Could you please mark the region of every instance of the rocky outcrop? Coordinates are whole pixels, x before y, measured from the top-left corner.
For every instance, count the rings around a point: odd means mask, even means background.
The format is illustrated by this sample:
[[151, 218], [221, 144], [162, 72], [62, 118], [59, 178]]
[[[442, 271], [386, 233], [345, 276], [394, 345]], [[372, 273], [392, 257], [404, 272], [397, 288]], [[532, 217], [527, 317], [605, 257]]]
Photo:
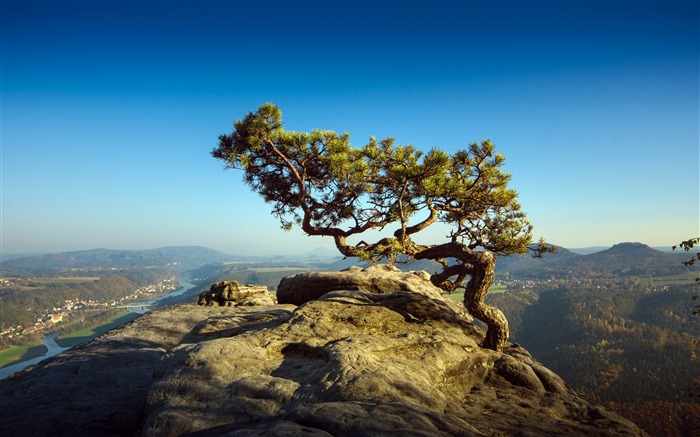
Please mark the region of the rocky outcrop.
[[[423, 294], [433, 299], [443, 299], [443, 290], [433, 285], [430, 280], [430, 274], [424, 271], [418, 271], [404, 272], [390, 265], [381, 264], [363, 268], [354, 266], [339, 272], [306, 272], [283, 278], [279, 284], [276, 294], [279, 303], [286, 303], [298, 305], [317, 299], [329, 292], [341, 290], [355, 290], [370, 293], [386, 293], [400, 291], [409, 291]], [[464, 309], [462, 304], [449, 300], [445, 300], [446, 304], [452, 307], [454, 311], [461, 312], [471, 321], [472, 317]]]
[[0, 400], [3, 406], [0, 425], [1, 436], [49, 435], [238, 436], [348, 436], [352, 435], [453, 436], [568, 435], [625, 436], [644, 435], [635, 425], [578, 396], [558, 377], [517, 345], [509, 345], [503, 353], [477, 347], [483, 333], [442, 299], [411, 291], [398, 291], [379, 294], [340, 289], [299, 306], [281, 305], [262, 307], [210, 307], [186, 305], [154, 311], [91, 342], [0, 381]]
[[252, 285], [242, 286], [236, 281], [227, 281], [213, 284], [208, 292], [204, 292], [199, 295], [198, 304], [206, 306], [250, 306], [271, 305], [275, 304], [275, 299], [265, 286], [258, 286]]

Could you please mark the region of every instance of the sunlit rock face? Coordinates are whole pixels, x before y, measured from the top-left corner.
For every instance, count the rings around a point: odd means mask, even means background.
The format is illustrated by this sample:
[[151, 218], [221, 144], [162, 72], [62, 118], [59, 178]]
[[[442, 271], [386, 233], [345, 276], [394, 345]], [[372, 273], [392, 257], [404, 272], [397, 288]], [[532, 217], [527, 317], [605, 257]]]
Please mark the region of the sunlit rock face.
[[253, 306], [272, 305], [276, 303], [274, 297], [265, 286], [246, 285], [242, 285], [235, 281], [227, 281], [216, 283], [211, 285], [210, 290], [199, 295], [198, 304], [206, 306]]
[[371, 293], [355, 290], [337, 290], [298, 306], [230, 307], [184, 305], [152, 312], [119, 329], [0, 382], [3, 412], [0, 418], [1, 435], [75, 435], [214, 436], [332, 436], [399, 435], [403, 436], [556, 435], [644, 435], [635, 425], [575, 395], [558, 376], [538, 363], [522, 348], [511, 344], [503, 354], [477, 347], [483, 335], [465, 315], [439, 297], [410, 291]]
[[463, 304], [443, 298], [443, 291], [431, 283], [429, 273], [421, 271], [404, 272], [390, 265], [380, 264], [365, 268], [351, 267], [343, 271], [327, 272], [326, 271], [301, 273], [283, 278], [278, 287], [276, 294], [279, 303], [287, 303], [298, 305], [317, 299], [327, 293], [340, 290], [353, 290], [376, 294], [389, 293], [399, 291], [409, 291], [419, 293], [436, 300], [442, 300], [456, 312], [471, 321], [473, 318], [466, 311]]

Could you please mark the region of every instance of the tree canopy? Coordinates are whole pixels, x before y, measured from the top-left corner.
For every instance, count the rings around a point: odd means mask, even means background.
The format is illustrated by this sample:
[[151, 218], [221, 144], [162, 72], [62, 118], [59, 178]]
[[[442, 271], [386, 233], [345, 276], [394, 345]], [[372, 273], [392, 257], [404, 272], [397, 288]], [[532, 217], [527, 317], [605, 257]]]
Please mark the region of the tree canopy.
[[[465, 305], [470, 312], [490, 327], [482, 346], [501, 350], [508, 337], [508, 322], [500, 311], [482, 302], [493, 279], [496, 255], [522, 254], [534, 249], [538, 254], [550, 250], [541, 240], [537, 247], [532, 248], [532, 227], [517, 201], [517, 193], [507, 186], [511, 176], [502, 169], [505, 159], [489, 140], [469, 144], [468, 148], [449, 154], [435, 147], [425, 153], [411, 145], [397, 145], [393, 138], [377, 139], [372, 137], [364, 147], [351, 147], [349, 133], [315, 130], [309, 133], [283, 130], [281, 109], [268, 102], [235, 123], [232, 133], [219, 136], [219, 146], [212, 151], [213, 156], [224, 161], [226, 168], [243, 170], [245, 182], [269, 204], [285, 230], [298, 224], [307, 235], [331, 236], [342, 255], [375, 261], [386, 259], [393, 263], [400, 255], [409, 259], [434, 259], [442, 265], [443, 270], [432, 275], [431, 282], [447, 291], [453, 291], [470, 278], [465, 288]], [[445, 243], [431, 245], [417, 244], [411, 237], [435, 223], [445, 223], [451, 228]], [[348, 239], [370, 230], [386, 232], [378, 241], [351, 244]]]

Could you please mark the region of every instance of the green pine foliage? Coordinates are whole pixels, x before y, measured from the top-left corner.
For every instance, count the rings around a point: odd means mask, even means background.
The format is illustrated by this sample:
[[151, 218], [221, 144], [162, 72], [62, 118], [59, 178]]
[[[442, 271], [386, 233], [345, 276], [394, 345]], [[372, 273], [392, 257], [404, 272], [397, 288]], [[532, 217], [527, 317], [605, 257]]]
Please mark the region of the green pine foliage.
[[[508, 186], [511, 176], [502, 169], [505, 159], [490, 140], [470, 143], [466, 148], [450, 154], [435, 148], [425, 153], [411, 144], [399, 145], [390, 137], [379, 140], [373, 137], [362, 148], [350, 145], [350, 134], [321, 130], [304, 133], [284, 130], [281, 111], [273, 104], [267, 103], [234, 123], [233, 132], [219, 136], [219, 146], [212, 150], [212, 156], [223, 161], [226, 168], [242, 170], [245, 183], [271, 205], [273, 215], [278, 218], [283, 229], [298, 225], [307, 235], [331, 236], [342, 255], [372, 262], [386, 259], [392, 264], [401, 258], [434, 260], [443, 268], [431, 278], [433, 283], [447, 291], [465, 287], [467, 309], [490, 329], [482, 346], [498, 350], [503, 347], [508, 336], [507, 320], [499, 310], [484, 305], [483, 299], [491, 283], [497, 255], [523, 254], [531, 250], [538, 254], [552, 250], [542, 242], [532, 248], [532, 227], [517, 201], [517, 193]], [[446, 223], [451, 231], [443, 244], [418, 244], [413, 239], [415, 235], [435, 223]], [[371, 230], [379, 231], [386, 236], [376, 241], [351, 243], [349, 239]]]

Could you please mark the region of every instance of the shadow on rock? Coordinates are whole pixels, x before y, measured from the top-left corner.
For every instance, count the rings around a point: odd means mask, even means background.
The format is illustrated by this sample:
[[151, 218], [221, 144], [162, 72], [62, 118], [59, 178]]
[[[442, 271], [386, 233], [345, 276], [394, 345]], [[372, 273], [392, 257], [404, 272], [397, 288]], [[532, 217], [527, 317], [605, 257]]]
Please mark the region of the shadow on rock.
[[161, 344], [131, 339], [126, 341], [93, 342], [48, 359], [28, 370], [11, 375], [0, 383], [0, 396], [2, 407], [0, 418], [0, 433], [3, 437], [20, 436], [67, 435], [76, 436], [121, 436], [138, 434], [142, 420], [146, 395], [153, 381], [154, 369], [162, 354]]

